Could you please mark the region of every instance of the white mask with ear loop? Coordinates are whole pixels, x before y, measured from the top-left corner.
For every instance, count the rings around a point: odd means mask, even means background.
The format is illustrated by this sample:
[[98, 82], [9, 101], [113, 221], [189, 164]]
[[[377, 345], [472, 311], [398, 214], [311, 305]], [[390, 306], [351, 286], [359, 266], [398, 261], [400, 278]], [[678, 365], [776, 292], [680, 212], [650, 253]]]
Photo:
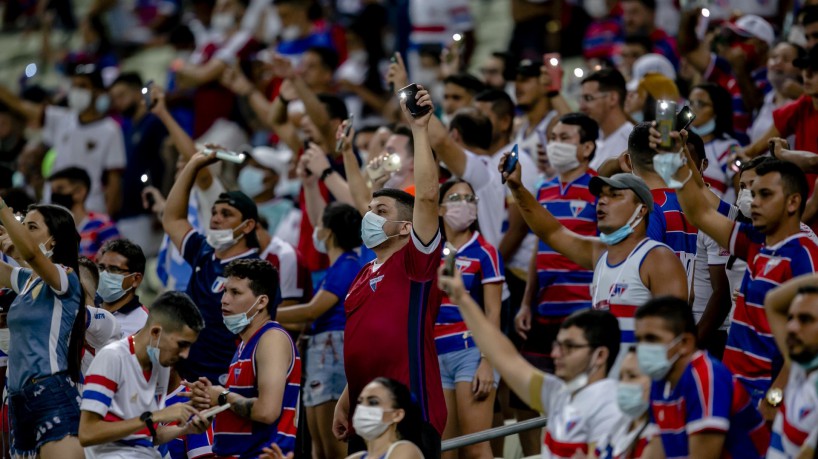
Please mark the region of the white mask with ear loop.
[[46, 248], [47, 243], [54, 239], [50, 237], [47, 241], [38, 245], [40, 250], [46, 258], [50, 259], [52, 257], [53, 253], [53, 249], [50, 249], [52, 250]]
[[561, 390], [573, 394], [586, 387], [589, 383], [590, 374], [596, 370], [596, 367], [593, 362], [596, 358], [597, 350], [595, 350], [591, 353], [591, 357], [587, 368], [582, 372], [569, 381], [566, 381], [565, 385]]

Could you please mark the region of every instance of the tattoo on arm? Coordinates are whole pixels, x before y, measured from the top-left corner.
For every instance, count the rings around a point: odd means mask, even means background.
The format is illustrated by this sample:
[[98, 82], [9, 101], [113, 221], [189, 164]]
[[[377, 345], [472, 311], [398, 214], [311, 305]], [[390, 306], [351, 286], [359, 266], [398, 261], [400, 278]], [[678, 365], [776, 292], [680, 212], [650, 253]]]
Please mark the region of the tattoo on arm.
[[231, 408], [232, 411], [242, 418], [251, 419], [251, 414], [254, 403], [258, 399], [254, 398], [244, 398], [240, 400], [232, 403]]

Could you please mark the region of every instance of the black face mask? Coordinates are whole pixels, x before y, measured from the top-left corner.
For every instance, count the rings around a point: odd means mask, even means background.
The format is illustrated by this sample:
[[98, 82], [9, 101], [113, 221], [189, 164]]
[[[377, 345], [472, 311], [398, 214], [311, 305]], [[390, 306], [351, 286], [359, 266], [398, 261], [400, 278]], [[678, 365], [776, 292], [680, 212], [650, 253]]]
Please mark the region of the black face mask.
[[128, 107], [122, 111], [122, 115], [127, 118], [132, 118], [135, 116], [138, 106], [137, 104], [133, 104]]
[[51, 203], [62, 206], [70, 210], [73, 208], [74, 202], [72, 194], [63, 193], [59, 193], [51, 192]]

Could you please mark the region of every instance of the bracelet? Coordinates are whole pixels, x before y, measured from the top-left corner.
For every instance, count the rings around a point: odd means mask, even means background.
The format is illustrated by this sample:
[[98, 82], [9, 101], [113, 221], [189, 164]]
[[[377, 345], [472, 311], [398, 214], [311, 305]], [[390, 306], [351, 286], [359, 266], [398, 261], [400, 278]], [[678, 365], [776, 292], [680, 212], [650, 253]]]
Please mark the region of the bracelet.
[[320, 175], [319, 179], [322, 181], [323, 181], [334, 172], [334, 169], [331, 167], [327, 167]]

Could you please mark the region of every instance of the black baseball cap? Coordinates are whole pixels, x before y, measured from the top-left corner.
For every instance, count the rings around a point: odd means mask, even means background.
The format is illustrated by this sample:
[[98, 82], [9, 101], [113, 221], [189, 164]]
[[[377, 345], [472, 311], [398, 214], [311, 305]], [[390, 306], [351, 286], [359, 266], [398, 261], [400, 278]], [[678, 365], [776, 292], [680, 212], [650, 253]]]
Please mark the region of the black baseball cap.
[[251, 219], [255, 221], [259, 221], [258, 211], [256, 203], [249, 197], [241, 191], [228, 191], [220, 194], [214, 204], [223, 203], [235, 208], [240, 212], [243, 219]]
[[541, 68], [543, 64], [541, 61], [532, 60], [528, 59], [523, 59], [525, 60], [520, 61], [517, 68], [517, 77], [539, 77], [541, 73]]

